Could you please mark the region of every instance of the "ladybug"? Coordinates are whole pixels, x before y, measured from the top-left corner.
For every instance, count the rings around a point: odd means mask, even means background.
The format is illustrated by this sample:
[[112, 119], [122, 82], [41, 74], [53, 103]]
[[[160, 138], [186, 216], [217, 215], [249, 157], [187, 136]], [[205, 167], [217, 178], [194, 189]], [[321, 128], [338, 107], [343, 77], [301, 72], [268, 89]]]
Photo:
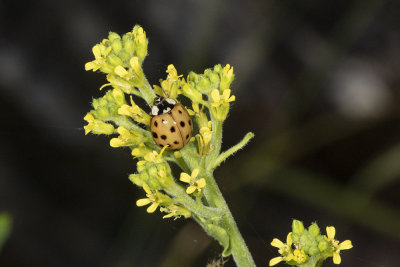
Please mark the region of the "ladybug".
[[193, 127], [191, 119], [186, 109], [181, 104], [170, 98], [165, 98], [160, 96], [155, 99], [151, 112], [152, 117], [150, 123], [151, 132], [154, 140], [160, 147], [169, 146], [165, 149], [169, 151], [182, 149], [188, 142], [190, 140]]

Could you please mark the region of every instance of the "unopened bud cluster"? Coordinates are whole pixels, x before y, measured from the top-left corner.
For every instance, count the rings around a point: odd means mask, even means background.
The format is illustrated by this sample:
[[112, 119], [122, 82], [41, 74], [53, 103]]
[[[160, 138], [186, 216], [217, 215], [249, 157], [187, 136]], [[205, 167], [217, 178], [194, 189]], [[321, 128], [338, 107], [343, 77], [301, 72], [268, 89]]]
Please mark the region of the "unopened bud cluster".
[[287, 237], [286, 243], [284, 243], [275, 237], [270, 245], [278, 248], [281, 256], [271, 259], [269, 265], [272, 266], [277, 264], [282, 261], [288, 263], [286, 264], [301, 266], [315, 266], [331, 256], [335, 264], [341, 264], [340, 251], [343, 250], [353, 248], [350, 239], [340, 243], [334, 239], [335, 235], [335, 228], [332, 226], [326, 227], [326, 235], [321, 235], [319, 226], [315, 223], [313, 223], [306, 229], [301, 221], [293, 220], [292, 225], [292, 232], [289, 233]]

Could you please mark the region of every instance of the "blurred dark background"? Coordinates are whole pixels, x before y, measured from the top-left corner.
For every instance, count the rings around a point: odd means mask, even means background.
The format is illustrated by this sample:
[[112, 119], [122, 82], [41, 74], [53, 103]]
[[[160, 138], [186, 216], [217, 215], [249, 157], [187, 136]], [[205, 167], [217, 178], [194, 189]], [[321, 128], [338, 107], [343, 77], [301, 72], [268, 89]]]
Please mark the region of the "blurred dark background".
[[[0, 255], [0, 266], [131, 266], [192, 267], [203, 266], [219, 255], [222, 249], [191, 220], [163, 220], [158, 212], [150, 215], [134, 204], [144, 194], [128, 180], [128, 174], [135, 172], [135, 163], [128, 150], [111, 148], [105, 136], [83, 135], [83, 117], [89, 109], [92, 98], [103, 95], [98, 89], [105, 81], [104, 74], [84, 72], [84, 64], [94, 58], [90, 49], [111, 31], [122, 34], [131, 30], [136, 23], [144, 27], [149, 38], [149, 56], [143, 65], [151, 85], [166, 77], [166, 66], [173, 62], [180, 73], [200, 72], [219, 63], [233, 65], [236, 76], [232, 89], [237, 98], [224, 129], [224, 149], [234, 144], [249, 130], [257, 135], [249, 146], [219, 168], [215, 175], [258, 266], [267, 266], [270, 259], [279, 254], [269, 244], [274, 237], [284, 240], [294, 217], [308, 225], [315, 220], [322, 226], [335, 225], [338, 240], [352, 239], [355, 248], [342, 253], [342, 266], [399, 266], [400, 254], [400, 109], [400, 2], [376, 0], [300, 1], [296, 0], [256, 1], [199, 0], [179, 1], [66, 1], [38, 0], [34, 1], [0, 1], [0, 211], [8, 211], [13, 217], [13, 230]], [[335, 266], [329, 259], [325, 266]], [[234, 266], [232, 259], [225, 266]]]

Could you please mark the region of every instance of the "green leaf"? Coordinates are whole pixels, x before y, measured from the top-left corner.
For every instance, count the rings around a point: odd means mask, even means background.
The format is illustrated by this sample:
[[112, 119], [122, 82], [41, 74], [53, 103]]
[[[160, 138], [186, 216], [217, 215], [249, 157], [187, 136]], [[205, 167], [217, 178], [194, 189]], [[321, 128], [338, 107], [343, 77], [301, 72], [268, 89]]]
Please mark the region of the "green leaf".
[[230, 238], [228, 234], [224, 228], [223, 230], [223, 228], [213, 224], [207, 224], [206, 227], [207, 232], [217, 240], [224, 249], [222, 253], [222, 256], [225, 257], [229, 256], [232, 252], [232, 248], [230, 242]]

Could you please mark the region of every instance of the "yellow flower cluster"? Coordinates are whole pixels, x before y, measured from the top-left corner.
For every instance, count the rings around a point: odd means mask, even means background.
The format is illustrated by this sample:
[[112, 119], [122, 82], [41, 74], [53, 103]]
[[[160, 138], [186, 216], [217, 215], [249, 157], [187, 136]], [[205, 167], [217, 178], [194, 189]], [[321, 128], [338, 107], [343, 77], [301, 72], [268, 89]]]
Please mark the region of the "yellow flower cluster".
[[335, 228], [331, 226], [326, 227], [327, 235], [321, 235], [319, 228], [315, 222], [307, 229], [309, 230], [304, 229], [303, 223], [297, 220], [294, 220], [292, 226], [293, 232], [290, 232], [287, 236], [286, 244], [274, 237], [270, 245], [278, 248], [279, 255], [281, 256], [270, 259], [269, 266], [273, 266], [283, 261], [291, 265], [299, 265], [308, 262], [310, 257], [313, 257], [314, 262], [323, 261], [329, 257], [333, 257], [334, 264], [340, 264], [341, 262], [340, 251], [353, 248], [350, 239], [340, 243], [334, 239], [335, 235]]

